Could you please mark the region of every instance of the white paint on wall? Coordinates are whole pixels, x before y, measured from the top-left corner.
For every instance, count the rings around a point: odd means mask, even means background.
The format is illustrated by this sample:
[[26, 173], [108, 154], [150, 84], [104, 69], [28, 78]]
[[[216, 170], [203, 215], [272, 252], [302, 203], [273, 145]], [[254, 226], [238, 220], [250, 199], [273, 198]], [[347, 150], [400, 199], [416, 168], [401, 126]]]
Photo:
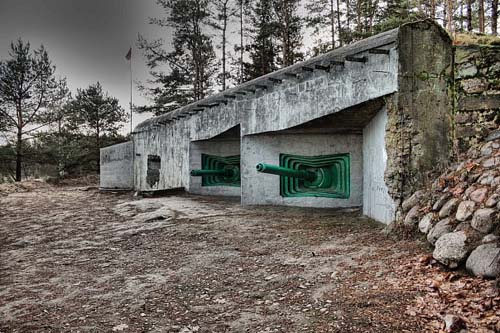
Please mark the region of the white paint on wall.
[[385, 131], [387, 123], [387, 111], [385, 105], [363, 130], [363, 158], [364, 162], [363, 173], [363, 214], [380, 222], [388, 224], [394, 220], [395, 208], [395, 203], [388, 193], [388, 189], [385, 183], [384, 178], [387, 162], [387, 154], [385, 146]]

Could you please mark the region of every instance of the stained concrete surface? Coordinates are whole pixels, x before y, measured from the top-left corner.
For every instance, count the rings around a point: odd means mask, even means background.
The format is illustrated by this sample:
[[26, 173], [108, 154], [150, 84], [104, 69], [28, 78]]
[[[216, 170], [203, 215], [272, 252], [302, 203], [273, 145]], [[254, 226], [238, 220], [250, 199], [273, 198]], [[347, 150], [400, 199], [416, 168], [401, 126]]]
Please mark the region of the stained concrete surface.
[[395, 216], [395, 203], [388, 193], [388, 189], [384, 179], [387, 162], [387, 154], [385, 140], [385, 129], [387, 125], [387, 111], [384, 106], [363, 130], [363, 161], [366, 161], [363, 165], [363, 214], [380, 222], [388, 224], [394, 220]]
[[104, 189], [134, 189], [134, 146], [132, 141], [127, 142], [100, 149], [100, 187]]

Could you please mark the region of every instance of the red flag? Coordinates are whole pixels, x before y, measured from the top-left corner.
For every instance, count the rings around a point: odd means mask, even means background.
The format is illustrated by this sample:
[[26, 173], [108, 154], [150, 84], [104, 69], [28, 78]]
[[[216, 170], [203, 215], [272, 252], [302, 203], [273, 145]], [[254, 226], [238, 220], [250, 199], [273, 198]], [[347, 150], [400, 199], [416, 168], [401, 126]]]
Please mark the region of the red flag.
[[132, 50], [131, 47], [125, 57], [128, 61], [129, 60], [131, 59], [132, 51]]

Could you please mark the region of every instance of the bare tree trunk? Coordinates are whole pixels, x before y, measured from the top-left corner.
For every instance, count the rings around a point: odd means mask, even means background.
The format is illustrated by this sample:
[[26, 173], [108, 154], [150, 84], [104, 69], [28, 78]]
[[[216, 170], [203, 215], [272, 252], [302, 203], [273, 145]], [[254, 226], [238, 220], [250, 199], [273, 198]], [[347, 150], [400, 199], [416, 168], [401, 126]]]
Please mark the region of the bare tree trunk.
[[16, 152], [16, 170], [15, 181], [19, 183], [22, 179], [22, 138], [24, 123], [22, 108], [21, 102], [19, 99], [16, 103], [17, 128]]
[[222, 38], [222, 91], [226, 90], [226, 41], [227, 21], [228, 19], [227, 14], [227, 10], [228, 0], [226, 0], [223, 5], [223, 17]]
[[491, 23], [492, 35], [497, 35], [498, 33], [498, 0], [492, 0], [492, 4], [491, 6], [492, 10], [491, 17]]
[[371, 2], [370, 0], [366, 0], [364, 3], [365, 8], [364, 9], [364, 27], [363, 31], [367, 34], [370, 30], [370, 25], [369, 21], [371, 16]]
[[464, 10], [463, 1], [461, 1], [460, 4], [460, 31], [463, 32], [464, 30]]
[[472, 32], [473, 28], [472, 23], [472, 1], [474, 0], [467, 0], [467, 31]]
[[202, 47], [200, 37], [201, 32], [200, 29], [198, 19], [200, 11], [199, 1], [196, 2], [196, 9], [197, 13], [193, 19], [193, 31], [196, 37], [195, 45], [198, 46], [192, 51], [192, 55], [195, 69], [194, 98], [196, 101], [202, 99], [202, 91], [201, 86], [202, 88], [201, 63], [201, 59], [200, 54]]
[[57, 165], [58, 177], [62, 177], [64, 174], [63, 154], [62, 149], [63, 144], [62, 139], [62, 118], [58, 118], [57, 121], [57, 133], [58, 135], [57, 140], [58, 144], [57, 151]]
[[485, 17], [484, 4], [484, 0], [479, 0], [479, 31], [480, 33], [484, 33], [485, 31]]
[[357, 0], [356, 5], [356, 31], [359, 33], [363, 32], [362, 31], [362, 14], [361, 12], [362, 2], [361, 0]]
[[15, 181], [19, 183], [22, 179], [22, 127], [18, 127], [17, 135], [16, 148], [16, 170]]
[[454, 9], [453, 4], [453, 0], [448, 0], [447, 3], [447, 28], [450, 33], [453, 34], [454, 27], [453, 22], [453, 15]]
[[351, 32], [350, 27], [350, 0], [346, 0], [346, 14], [347, 22], [346, 29], [348, 34], [349, 32], [349, 37], [347, 38], [347, 42], [351, 42], [351, 38], [350, 33]]
[[436, 17], [436, 0], [431, 0], [430, 17], [433, 19], [437, 18]]
[[96, 145], [97, 153], [96, 157], [97, 161], [97, 172], [100, 173], [100, 150], [101, 146], [100, 137], [100, 127], [99, 122], [97, 122], [96, 127]]
[[330, 6], [331, 32], [331, 41], [332, 49], [335, 49], [335, 17], [334, 4], [333, 0], [330, 0]]
[[244, 46], [244, 24], [243, 20], [244, 20], [243, 8], [244, 4], [244, 0], [240, 0], [240, 54], [239, 65], [240, 69], [239, 82], [240, 84], [243, 83], [243, 66]]
[[337, 29], [339, 36], [339, 45], [341, 48], [343, 44], [341, 36], [341, 19], [340, 4], [340, 0], [336, 0], [337, 18]]

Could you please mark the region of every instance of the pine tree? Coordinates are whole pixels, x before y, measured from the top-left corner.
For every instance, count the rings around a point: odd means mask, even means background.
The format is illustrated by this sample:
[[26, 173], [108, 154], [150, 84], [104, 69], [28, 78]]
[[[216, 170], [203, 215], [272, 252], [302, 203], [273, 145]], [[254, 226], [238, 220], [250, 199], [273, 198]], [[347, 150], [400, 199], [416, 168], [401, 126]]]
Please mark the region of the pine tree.
[[268, 0], [256, 0], [251, 6], [249, 18], [250, 24], [249, 30], [252, 35], [252, 42], [245, 47], [249, 51], [250, 62], [244, 63], [244, 75], [246, 80], [250, 80], [274, 71], [277, 69], [277, 63], [278, 49], [274, 40], [275, 36], [275, 32], [277, 24], [273, 15], [273, 9], [272, 2]]
[[99, 155], [99, 151], [102, 146], [102, 137], [107, 135], [110, 136], [116, 136], [120, 127], [122, 122], [126, 121], [127, 117], [124, 109], [120, 107], [118, 99], [110, 96], [103, 89], [100, 83], [98, 82], [85, 89], [78, 89], [75, 98], [69, 102], [67, 115], [70, 127], [79, 131], [94, 139], [93, 145], [94, 149], [93, 157], [98, 165]]
[[238, 34], [239, 36], [239, 43], [234, 45], [234, 51], [238, 54], [237, 59], [233, 58], [232, 66], [236, 68], [236, 73], [237, 80], [235, 81], [239, 84], [243, 83], [245, 78], [244, 73], [245, 64], [244, 60], [245, 48], [246, 50], [245, 43], [246, 24], [245, 19], [249, 14], [250, 10], [249, 5], [251, 0], [236, 0], [237, 4], [237, 9], [236, 14], [238, 22], [239, 28]]
[[215, 18], [211, 25], [217, 30], [220, 31], [220, 36], [221, 42], [220, 46], [221, 50], [221, 72], [219, 78], [221, 85], [222, 91], [226, 90], [226, 84], [229, 77], [229, 73], [227, 70], [227, 43], [228, 25], [230, 22], [232, 17], [236, 15], [238, 8], [235, 8], [231, 0], [213, 0], [212, 2], [214, 14]]
[[343, 41], [341, 37], [341, 31], [342, 27], [341, 20], [341, 16], [342, 16], [340, 8], [340, 1], [342, 0], [336, 0], [336, 5], [337, 23], [337, 29], [339, 37], [338, 39], [339, 41], [339, 46], [343, 46]]
[[357, 12], [356, 23], [356, 28], [353, 34], [353, 38], [357, 40], [365, 38], [373, 34], [373, 27], [374, 21], [378, 12], [379, 4], [379, 0], [357, 0], [355, 4], [356, 14]]
[[51, 123], [51, 113], [56, 105], [65, 98], [68, 92], [65, 79], [56, 79], [55, 74], [55, 68], [49, 59], [48, 54], [43, 46], [36, 50], [32, 51], [29, 44], [19, 40], [15, 43], [11, 43], [10, 59], [0, 61], [0, 122], [7, 137], [12, 139], [16, 157], [15, 170], [15, 181], [21, 181], [23, 160], [24, 159], [25, 137], [38, 129]]
[[459, 22], [458, 29], [461, 32], [465, 31], [464, 30], [464, 22], [465, 18], [464, 13], [464, 1], [462, 0], [460, 0], [458, 6], [459, 10], [458, 21]]
[[383, 31], [398, 27], [402, 24], [418, 19], [418, 15], [412, 11], [414, 7], [412, 0], [387, 0], [385, 8], [378, 13], [378, 21], [373, 30], [377, 33]]
[[466, 4], [467, 10], [467, 31], [472, 32], [473, 28], [473, 23], [472, 6], [473, 0], [467, 0], [467, 6]]
[[497, 35], [498, 33], [498, 0], [492, 0], [491, 3], [491, 27], [492, 35]]
[[453, 0], [447, 0], [446, 5], [446, 27], [448, 31], [448, 32], [453, 33], [454, 31], [454, 19], [453, 21], [454, 15], [454, 11]]
[[484, 0], [478, 0], [479, 8], [479, 33], [484, 33], [485, 31], [485, 15]]
[[[139, 47], [144, 52], [152, 79], [147, 82], [153, 85], [153, 89], [144, 85], [140, 87], [153, 101], [155, 105], [151, 108], [142, 106], [138, 111], [151, 111], [158, 115], [175, 109], [190, 102], [202, 99], [210, 93], [215, 73], [215, 54], [210, 36], [206, 32], [210, 23], [209, 0], [156, 0], [165, 11], [168, 17], [160, 19], [151, 19], [151, 23], [164, 27], [168, 27], [173, 29], [172, 41], [173, 51], [168, 52], [163, 48], [164, 40], [148, 41], [141, 36], [138, 41]], [[171, 69], [167, 74], [156, 68], [165, 64]]]
[[300, 50], [302, 46], [302, 19], [298, 14], [298, 8], [301, 0], [274, 0], [273, 4], [276, 18], [276, 34], [279, 41], [279, 45], [281, 56], [278, 60], [278, 63], [285, 67], [289, 66], [303, 59], [303, 54]]
[[[340, 0], [310, 0], [305, 6], [308, 15], [306, 21], [306, 26], [313, 29], [313, 35], [318, 36], [324, 31], [328, 31], [328, 35], [329, 39], [328, 46], [323, 46], [321, 38], [315, 47], [319, 49], [334, 49], [336, 46], [335, 42], [336, 35], [340, 30]], [[336, 23], [338, 30], [336, 33]]]

